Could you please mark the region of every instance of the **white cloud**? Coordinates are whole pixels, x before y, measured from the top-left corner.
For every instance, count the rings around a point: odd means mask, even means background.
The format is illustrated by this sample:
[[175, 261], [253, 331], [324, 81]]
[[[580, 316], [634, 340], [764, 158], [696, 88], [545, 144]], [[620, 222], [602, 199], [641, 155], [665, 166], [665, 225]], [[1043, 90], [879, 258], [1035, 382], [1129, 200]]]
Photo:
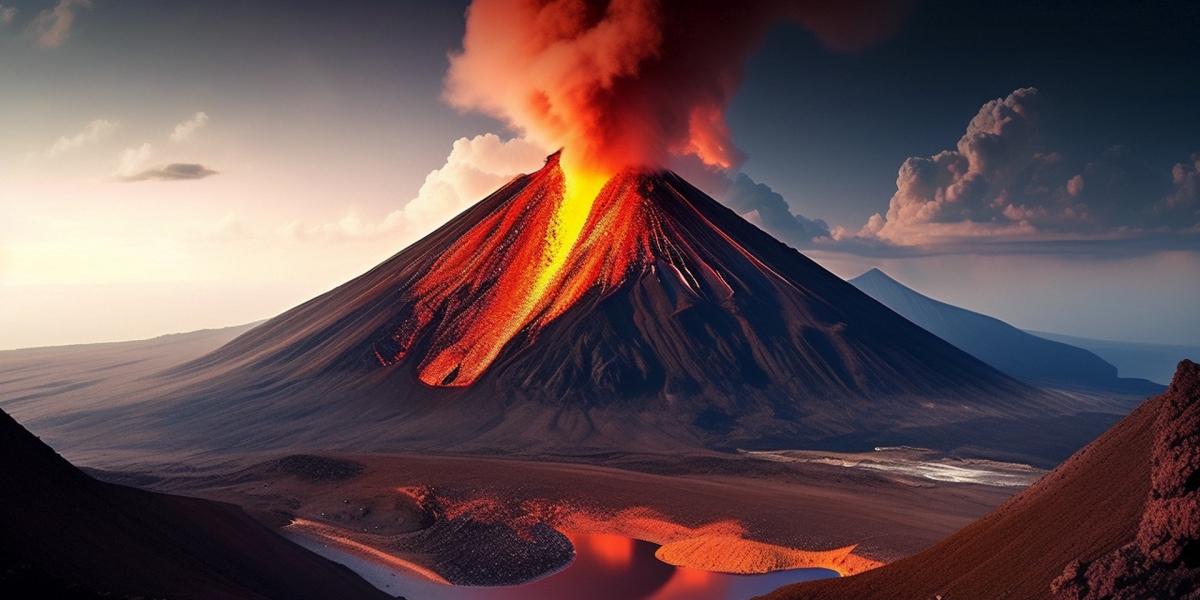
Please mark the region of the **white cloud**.
[[43, 48], [56, 48], [60, 46], [69, 34], [75, 15], [75, 9], [81, 7], [86, 8], [91, 7], [91, 0], [62, 0], [52, 9], [42, 11], [30, 25], [30, 30], [36, 38], [36, 44]]
[[133, 176], [140, 172], [147, 161], [155, 153], [150, 143], [145, 143], [139, 147], [133, 148], [127, 148], [121, 152], [118, 158], [117, 176], [121, 178], [128, 178]]
[[80, 147], [87, 144], [96, 142], [114, 132], [118, 127], [118, 123], [100, 119], [92, 120], [80, 133], [70, 137], [63, 136], [58, 139], [46, 154], [47, 157], [53, 157]]
[[503, 141], [493, 133], [462, 139], [456, 141], [445, 165], [429, 174], [416, 197], [400, 209], [392, 212], [380, 223], [366, 221], [356, 212], [352, 211], [338, 221], [309, 227], [296, 221], [284, 227], [281, 233], [301, 241], [335, 241], [392, 236], [405, 243], [410, 243], [434, 230], [518, 175], [535, 171], [543, 166], [549, 150], [522, 138]]
[[12, 22], [18, 14], [18, 8], [0, 5], [0, 27], [6, 26]]
[[193, 138], [198, 130], [205, 126], [209, 119], [205, 112], [197, 112], [192, 118], [176, 125], [170, 137], [170, 141], [175, 142], [189, 141]]

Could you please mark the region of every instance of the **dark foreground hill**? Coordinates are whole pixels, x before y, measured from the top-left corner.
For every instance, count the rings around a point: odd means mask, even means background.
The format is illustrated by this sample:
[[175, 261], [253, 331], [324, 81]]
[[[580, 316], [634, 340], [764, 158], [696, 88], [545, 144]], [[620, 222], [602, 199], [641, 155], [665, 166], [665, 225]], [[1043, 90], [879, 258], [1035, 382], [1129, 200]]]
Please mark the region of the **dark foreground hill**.
[[765, 597], [770, 600], [960, 599], [989, 598], [1080, 600], [1170, 598], [1198, 598], [1200, 581], [1200, 365], [1184, 360], [1167, 392], [1147, 401], [1117, 425], [1025, 491], [942, 542], [918, 554], [854, 577], [787, 586]]
[[4, 413], [0, 415], [0, 598], [13, 599], [159, 598], [209, 600], [337, 600], [348, 599], [381, 600], [390, 598], [344, 567], [328, 561], [280, 537], [233, 505], [150, 492], [96, 481], [71, 465]]
[[1100, 357], [1082, 348], [1032, 335], [997, 319], [929, 298], [899, 283], [878, 269], [872, 269], [849, 282], [909, 320], [974, 356], [1009, 375], [1038, 384], [1061, 387], [1096, 390], [1141, 397], [1161, 393], [1165, 387], [1144, 379], [1119, 378], [1117, 368]]

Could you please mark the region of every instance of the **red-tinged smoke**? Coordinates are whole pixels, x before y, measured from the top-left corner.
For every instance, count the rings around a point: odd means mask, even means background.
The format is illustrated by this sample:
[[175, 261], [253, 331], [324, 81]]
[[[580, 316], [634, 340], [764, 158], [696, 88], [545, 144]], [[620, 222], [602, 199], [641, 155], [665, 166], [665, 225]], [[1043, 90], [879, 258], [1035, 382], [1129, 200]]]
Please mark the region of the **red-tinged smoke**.
[[832, 50], [849, 51], [862, 50], [896, 32], [914, 0], [475, 0], [469, 8], [463, 52], [452, 56], [445, 97], [458, 108], [482, 111], [507, 121], [510, 126], [548, 147], [564, 147], [564, 167], [611, 174], [627, 167], [664, 167], [670, 154], [694, 154], [709, 165], [727, 168], [738, 166], [744, 157], [733, 144], [723, 115], [743, 77], [743, 65], [772, 24], [781, 19], [796, 19]]

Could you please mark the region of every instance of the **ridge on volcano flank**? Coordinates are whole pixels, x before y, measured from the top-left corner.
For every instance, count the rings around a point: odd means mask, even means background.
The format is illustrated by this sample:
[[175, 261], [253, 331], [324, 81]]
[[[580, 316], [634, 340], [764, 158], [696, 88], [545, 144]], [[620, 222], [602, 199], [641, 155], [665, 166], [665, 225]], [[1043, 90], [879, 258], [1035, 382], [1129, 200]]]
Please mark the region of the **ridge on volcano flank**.
[[803, 444], [842, 436], [987, 419], [1063, 415], [1071, 411], [1063, 399], [1016, 382], [907, 321], [789, 247], [778, 242], [671, 172], [625, 172], [612, 177], [595, 198], [579, 201], [554, 154], [539, 172], [520, 176], [449, 223], [367, 273], [244, 334], [217, 351], [170, 373], [158, 396], [177, 404], [159, 417], [225, 420], [210, 433], [236, 447], [267, 436], [254, 427], [274, 420], [273, 440], [290, 433], [374, 448], [437, 448], [585, 452], [620, 449], [662, 450], [685, 444], [717, 447]]

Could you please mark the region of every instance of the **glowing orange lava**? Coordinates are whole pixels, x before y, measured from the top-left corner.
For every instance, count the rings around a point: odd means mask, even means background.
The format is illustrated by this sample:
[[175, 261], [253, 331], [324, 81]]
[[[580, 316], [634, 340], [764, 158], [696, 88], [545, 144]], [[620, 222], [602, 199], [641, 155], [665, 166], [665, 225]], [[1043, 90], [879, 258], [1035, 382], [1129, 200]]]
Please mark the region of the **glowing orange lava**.
[[596, 557], [607, 566], [616, 569], [625, 569], [633, 564], [635, 548], [635, 543], [634, 539], [622, 536], [601, 534], [584, 536], [568, 534], [566, 534], [579, 553], [589, 554]]
[[550, 307], [561, 300], [556, 295], [568, 257], [591, 211], [592, 201], [606, 179], [602, 175], [580, 170], [569, 180], [553, 156], [544, 170], [530, 176], [525, 186], [445, 252], [411, 289], [413, 313], [393, 337], [402, 350], [392, 356], [377, 355], [384, 365], [401, 360], [419, 337], [433, 327], [432, 343], [418, 368], [418, 376], [426, 385], [467, 386], [476, 380], [512, 339], [523, 332], [532, 336], [560, 311]]
[[669, 180], [628, 171], [612, 175], [560, 162], [559, 155], [553, 155], [541, 171], [518, 178], [482, 204], [489, 212], [413, 279], [404, 298], [409, 312], [393, 333], [386, 354], [377, 344], [375, 355], [383, 366], [396, 364], [420, 346], [416, 375], [430, 386], [468, 386], [477, 380], [511, 343], [515, 348], [528, 347], [548, 324], [585, 298], [595, 301], [643, 275], [654, 275], [667, 286], [680, 310], [702, 298], [712, 302], [725, 302], [734, 291], [706, 256], [695, 231], [721, 239], [738, 253], [736, 260], [747, 260], [765, 274], [772, 271], [712, 224], [671, 187]]

